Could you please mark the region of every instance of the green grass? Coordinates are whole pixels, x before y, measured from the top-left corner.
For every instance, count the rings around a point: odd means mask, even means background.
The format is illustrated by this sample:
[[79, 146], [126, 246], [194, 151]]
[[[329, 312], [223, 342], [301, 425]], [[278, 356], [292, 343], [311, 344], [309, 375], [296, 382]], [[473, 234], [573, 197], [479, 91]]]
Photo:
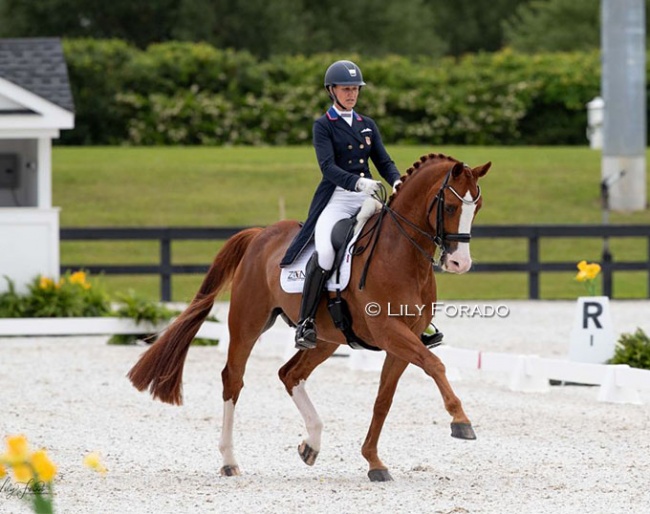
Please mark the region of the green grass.
[[[304, 219], [314, 190], [321, 177], [311, 147], [172, 147], [150, 148], [111, 147], [55, 147], [54, 152], [54, 205], [61, 207], [61, 227], [116, 226], [198, 226], [265, 225], [278, 220], [282, 211], [287, 218]], [[400, 170], [404, 170], [422, 155], [435, 151], [451, 155], [474, 166], [492, 160], [493, 168], [482, 181], [484, 204], [475, 224], [600, 223], [600, 153], [587, 148], [563, 147], [432, 147], [400, 146], [388, 148]], [[465, 276], [438, 275], [440, 298], [524, 298], [528, 295], [526, 275], [517, 273], [488, 274], [469, 274]], [[152, 263], [158, 260], [158, 243], [114, 242], [62, 242], [62, 263]], [[595, 239], [543, 241], [541, 245], [541, 260], [552, 261], [600, 260], [601, 242]], [[472, 243], [473, 256], [476, 262], [521, 261], [526, 259], [526, 240], [477, 240]], [[178, 263], [209, 263], [220, 246], [221, 242], [179, 242], [173, 244], [173, 262]], [[573, 298], [583, 291], [568, 273], [544, 273], [541, 282], [542, 298]], [[159, 297], [158, 277], [130, 277], [106, 277], [105, 282], [111, 290], [118, 291], [133, 288], [153, 298]], [[642, 273], [615, 274], [615, 296], [635, 298], [647, 296], [647, 277]], [[610, 242], [615, 260], [642, 260], [648, 258], [647, 240], [630, 238]], [[193, 295], [202, 278], [198, 276], [178, 276], [173, 281], [174, 300], [186, 301]], [[650, 210], [631, 214], [611, 213], [610, 223], [650, 224]]]

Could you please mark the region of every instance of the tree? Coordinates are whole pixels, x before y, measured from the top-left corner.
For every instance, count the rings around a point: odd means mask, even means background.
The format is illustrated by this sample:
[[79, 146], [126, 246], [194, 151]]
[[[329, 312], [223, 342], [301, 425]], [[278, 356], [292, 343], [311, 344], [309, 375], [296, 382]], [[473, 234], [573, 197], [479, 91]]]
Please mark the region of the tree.
[[433, 16], [432, 30], [447, 44], [447, 54], [455, 56], [482, 51], [496, 51], [503, 47], [504, 39], [502, 22], [510, 16], [518, 6], [527, 4], [531, 0], [491, 0], [487, 6], [485, 2], [473, 0], [425, 0], [425, 4], [430, 8]]
[[[519, 6], [512, 17], [505, 22], [503, 27], [506, 42], [516, 50], [529, 53], [549, 51], [575, 51], [592, 49], [600, 47], [601, 18], [601, 0], [536, 0]], [[650, 21], [646, 15], [646, 40], [650, 35]], [[647, 14], [650, 13], [650, 0], [645, 0]]]
[[145, 2], [134, 2], [130, 0], [112, 0], [108, 2], [98, 2], [90, 0], [53, 0], [26, 2], [22, 0], [0, 0], [0, 37], [38, 37], [51, 36], [72, 37], [119, 38], [142, 47], [152, 43], [171, 39], [172, 28], [176, 22], [180, 0], [149, 0]]
[[600, 43], [600, 2], [596, 0], [537, 0], [518, 7], [513, 17], [504, 22], [503, 26], [506, 42], [517, 50], [530, 53], [548, 51], [574, 51], [598, 48]]

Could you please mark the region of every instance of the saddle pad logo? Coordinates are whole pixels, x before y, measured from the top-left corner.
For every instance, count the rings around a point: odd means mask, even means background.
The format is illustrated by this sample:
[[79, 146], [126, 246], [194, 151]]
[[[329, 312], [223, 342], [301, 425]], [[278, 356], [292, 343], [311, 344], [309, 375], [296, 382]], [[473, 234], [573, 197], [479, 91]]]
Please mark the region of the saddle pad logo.
[[291, 282], [300, 281], [304, 281], [305, 279], [305, 272], [301, 270], [293, 270], [289, 272], [287, 276], [287, 280]]

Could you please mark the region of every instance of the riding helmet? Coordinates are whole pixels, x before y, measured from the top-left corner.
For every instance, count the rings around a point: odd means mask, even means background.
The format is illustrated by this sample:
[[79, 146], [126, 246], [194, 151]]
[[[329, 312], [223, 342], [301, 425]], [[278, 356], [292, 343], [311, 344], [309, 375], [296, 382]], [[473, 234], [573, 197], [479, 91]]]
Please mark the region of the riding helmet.
[[336, 85], [355, 86], [359, 86], [360, 87], [365, 85], [360, 68], [356, 64], [351, 61], [345, 60], [339, 60], [329, 66], [325, 74], [324, 84], [326, 88]]

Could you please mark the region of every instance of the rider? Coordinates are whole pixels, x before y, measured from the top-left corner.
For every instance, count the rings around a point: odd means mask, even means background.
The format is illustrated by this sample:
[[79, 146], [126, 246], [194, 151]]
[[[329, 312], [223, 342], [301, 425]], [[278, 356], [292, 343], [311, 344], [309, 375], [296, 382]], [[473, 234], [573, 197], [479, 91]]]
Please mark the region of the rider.
[[400, 183], [400, 174], [384, 146], [377, 126], [373, 120], [354, 111], [361, 88], [365, 85], [360, 68], [353, 62], [346, 60], [339, 60], [330, 65], [325, 74], [324, 85], [333, 104], [326, 113], [313, 123], [313, 143], [323, 178], [316, 190], [309, 209], [308, 217], [301, 229], [290, 245], [280, 265], [285, 266], [292, 264], [311, 240], [315, 239], [315, 250], [307, 265], [299, 320], [295, 337], [296, 349], [310, 349], [316, 346], [317, 337], [314, 319], [325, 283], [333, 266], [335, 254], [331, 241], [331, 232], [336, 222], [354, 214], [368, 197], [379, 190], [380, 182], [373, 180], [369, 166], [369, 158], [373, 162], [379, 173], [395, 190]]

